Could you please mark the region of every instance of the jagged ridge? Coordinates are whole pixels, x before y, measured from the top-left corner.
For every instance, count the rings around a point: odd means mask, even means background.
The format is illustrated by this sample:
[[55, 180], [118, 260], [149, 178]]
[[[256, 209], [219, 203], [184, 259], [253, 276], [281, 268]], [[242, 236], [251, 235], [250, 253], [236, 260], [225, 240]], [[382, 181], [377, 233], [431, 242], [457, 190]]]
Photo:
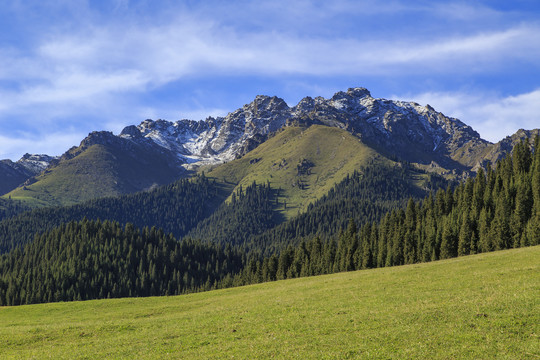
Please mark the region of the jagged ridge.
[[434, 161], [453, 168], [458, 167], [462, 170], [472, 167], [460, 161], [456, 156], [456, 152], [466, 143], [474, 143], [484, 147], [491, 143], [481, 139], [478, 133], [462, 122], [436, 111], [430, 105], [422, 106], [416, 103], [373, 98], [366, 88], [352, 88], [345, 92], [338, 92], [331, 99], [305, 97], [295, 107], [290, 107], [280, 98], [259, 95], [250, 103], [224, 117], [208, 118], [204, 121], [182, 120], [174, 122], [162, 120], [146, 120], [137, 126], [128, 126], [121, 132], [120, 137], [132, 139], [150, 138], [157, 144], [176, 153], [190, 167], [195, 165], [221, 163], [240, 157], [267, 139], [268, 134], [285, 126], [321, 124], [345, 129], [357, 136], [365, 143], [388, 155], [407, 161], [428, 163]]

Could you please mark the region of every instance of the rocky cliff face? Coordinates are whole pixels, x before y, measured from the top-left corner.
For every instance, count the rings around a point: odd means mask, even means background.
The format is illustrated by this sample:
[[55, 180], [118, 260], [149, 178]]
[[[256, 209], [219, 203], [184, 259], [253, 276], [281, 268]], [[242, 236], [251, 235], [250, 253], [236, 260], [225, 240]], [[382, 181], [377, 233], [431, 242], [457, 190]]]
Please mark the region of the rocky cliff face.
[[306, 122], [317, 122], [332, 126], [342, 127], [356, 135], [364, 142], [393, 157], [412, 162], [425, 162], [436, 161], [444, 163], [451, 163], [455, 152], [465, 144], [471, 141], [488, 144], [488, 142], [481, 139], [478, 133], [468, 126], [457, 119], [448, 117], [437, 111], [428, 105], [422, 106], [416, 103], [373, 98], [366, 88], [354, 88], [344, 92], [338, 92], [331, 99], [315, 98], [317, 99], [305, 98], [293, 109], [296, 116]]
[[283, 100], [276, 97], [257, 96], [254, 101], [231, 113], [225, 117], [209, 118], [203, 121], [183, 120], [172, 122], [161, 120], [146, 120], [137, 126], [128, 126], [121, 132], [120, 137], [137, 141], [141, 141], [141, 137], [152, 140], [157, 144], [168, 150], [175, 152], [182, 161], [188, 164], [199, 163], [218, 163], [235, 159], [265, 140], [267, 135], [283, 127], [292, 116], [291, 110]]
[[534, 140], [536, 136], [540, 136], [540, 129], [528, 130], [520, 129], [514, 134], [506, 137], [499, 142], [490, 146], [487, 150], [481, 157], [478, 161], [484, 164], [488, 161], [492, 164], [494, 164], [499, 160], [503, 158], [505, 154], [510, 153], [516, 144], [523, 141], [528, 142], [531, 146], [534, 145]]

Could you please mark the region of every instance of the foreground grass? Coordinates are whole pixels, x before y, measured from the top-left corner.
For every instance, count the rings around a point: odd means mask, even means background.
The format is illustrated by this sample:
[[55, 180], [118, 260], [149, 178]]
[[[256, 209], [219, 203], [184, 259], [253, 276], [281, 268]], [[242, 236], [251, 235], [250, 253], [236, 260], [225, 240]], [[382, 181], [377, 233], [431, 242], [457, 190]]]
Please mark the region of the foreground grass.
[[124, 299], [50, 304], [0, 308], [0, 358], [242, 358], [326, 358], [330, 359], [359, 358], [409, 359], [416, 358], [536, 359], [540, 357], [540, 246], [430, 263], [290, 280], [176, 297]]

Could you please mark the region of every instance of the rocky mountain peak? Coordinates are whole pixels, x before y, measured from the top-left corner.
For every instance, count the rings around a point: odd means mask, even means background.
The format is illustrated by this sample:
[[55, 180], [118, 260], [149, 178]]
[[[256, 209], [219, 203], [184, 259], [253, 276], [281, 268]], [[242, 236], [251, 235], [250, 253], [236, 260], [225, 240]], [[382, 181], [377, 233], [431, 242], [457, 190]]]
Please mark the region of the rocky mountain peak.
[[[430, 105], [422, 106], [417, 103], [373, 98], [368, 89], [361, 87], [354, 87], [347, 90], [336, 92], [329, 100], [322, 97], [304, 97], [295, 107], [289, 107], [283, 99], [275, 96], [257, 95], [253, 101], [228, 114], [224, 117], [208, 118], [202, 121], [180, 120], [173, 122], [160, 119], [156, 120], [146, 119], [137, 126], [131, 125], [123, 129], [119, 137], [132, 142], [150, 146], [149, 142], [175, 154], [185, 167], [209, 163], [219, 163], [237, 158], [266, 140], [267, 136], [285, 126], [321, 124], [346, 129], [367, 144], [386, 154], [403, 160], [428, 163], [434, 161], [440, 164], [455, 161], [458, 150], [467, 143], [485, 146], [489, 143], [481, 139], [477, 132], [457, 119], [448, 117], [432, 108]], [[104, 143], [115, 142], [113, 134], [105, 132], [94, 132], [80, 144]]]
[[289, 112], [289, 107], [284, 100], [275, 96], [272, 97], [263, 95], [257, 95], [255, 99], [250, 103], [245, 105], [240, 109], [233, 112], [226, 117], [226, 119], [237, 119], [242, 118], [248, 121], [259, 119], [266, 119], [269, 121], [276, 117], [277, 114], [281, 114]]
[[339, 91], [334, 94], [330, 100], [331, 101], [339, 101], [344, 99], [349, 100], [358, 99], [366, 97], [371, 97], [371, 93], [365, 88], [361, 87], [358, 87], [354, 88], [350, 88], [346, 91]]
[[334, 94], [330, 99], [306, 97], [291, 109], [283, 99], [275, 96], [257, 95], [253, 101], [230, 113], [226, 117], [210, 118], [203, 121], [181, 120], [174, 123], [163, 120], [146, 120], [136, 127], [127, 127], [120, 136], [134, 138], [138, 132], [145, 138], [150, 139], [161, 146], [176, 153], [188, 163], [221, 162], [231, 160], [243, 154], [266, 139], [267, 135], [285, 126], [320, 124], [347, 129], [368, 144], [399, 158], [410, 161], [416, 161], [419, 157], [440, 162], [442, 158], [450, 156], [458, 147], [471, 140], [483, 142], [477, 133], [459, 120], [447, 117], [436, 111], [430, 105], [422, 106], [416, 103], [373, 98], [368, 89], [361, 87], [355, 87]]
[[289, 108], [285, 101], [279, 97], [273, 96], [272, 97], [264, 95], [257, 95], [253, 101], [250, 104], [244, 105], [244, 108], [249, 109], [254, 109], [266, 111], [280, 111], [285, 110]]
[[115, 137], [111, 131], [93, 131], [84, 139], [81, 142], [80, 147], [89, 147], [93, 145], [98, 144], [104, 145], [113, 143], [118, 141], [116, 135]]
[[347, 94], [353, 97], [359, 98], [366, 97], [371, 97], [371, 94], [369, 90], [365, 88], [361, 87], [357, 87], [353, 88], [349, 88], [347, 91]]
[[33, 154], [25, 153], [18, 161], [14, 162], [10, 160], [0, 160], [0, 195], [4, 194], [12, 190], [18, 186], [33, 178], [55, 163], [59, 158], [42, 154]]
[[142, 136], [140, 130], [134, 125], [129, 125], [123, 129], [119, 135], [120, 137], [133, 138], [137, 138]]
[[27, 153], [22, 156], [23, 157], [16, 162], [25, 168], [30, 172], [36, 175], [40, 173], [48, 167], [54, 161], [59, 158], [43, 154], [31, 154]]

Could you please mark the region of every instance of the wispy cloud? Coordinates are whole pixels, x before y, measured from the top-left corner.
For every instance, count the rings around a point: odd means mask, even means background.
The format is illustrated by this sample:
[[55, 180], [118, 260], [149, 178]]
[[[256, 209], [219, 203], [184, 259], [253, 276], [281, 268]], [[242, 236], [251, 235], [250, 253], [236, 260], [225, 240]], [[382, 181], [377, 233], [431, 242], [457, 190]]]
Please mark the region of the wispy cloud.
[[[97, 3], [82, 1], [57, 1], [51, 6], [39, 1], [9, 3], [10, 19], [25, 19], [28, 26], [21, 35], [25, 41], [0, 42], [0, 126], [12, 127], [14, 118], [28, 129], [36, 127], [36, 134], [46, 128], [65, 127], [67, 122], [79, 129], [92, 130], [115, 129], [142, 120], [142, 116], [167, 118], [168, 114], [178, 114], [173, 119], [190, 115], [195, 118], [226, 112], [223, 104], [199, 104], [193, 100], [191, 110], [184, 104], [165, 104], [152, 100], [155, 94], [171, 84], [202, 79], [211, 84], [216, 77], [233, 77], [282, 79], [282, 89], [275, 89], [276, 96], [299, 83], [326, 94], [324, 87], [304, 79], [328, 79], [333, 77], [361, 79], [379, 77], [405, 86], [415, 78], [443, 80], [457, 76], [470, 79], [479, 74], [486, 77], [526, 66], [539, 72], [540, 44], [540, 22], [527, 14], [513, 14], [507, 21], [505, 12], [481, 3], [408, 1], [342, 0], [321, 3], [316, 1], [245, 1], [229, 2], [211, 1], [194, 4], [169, 2], [157, 8], [154, 2], [120, 0]], [[461, 100], [454, 110], [468, 102], [454, 91], [441, 91], [442, 85], [428, 91], [441, 101], [448, 94]], [[523, 104], [509, 98], [503, 108]], [[492, 107], [484, 109], [484, 118], [495, 111]], [[471, 97], [476, 101], [486, 105], [485, 98]], [[229, 112], [242, 104], [230, 104]]]
[[79, 144], [86, 134], [78, 132], [50, 132], [48, 133], [30, 134], [28, 133], [17, 136], [6, 136], [0, 135], [0, 159], [6, 158], [16, 160], [20, 158], [22, 154], [27, 153], [46, 154], [54, 156], [60, 155], [71, 147]]
[[24, 63], [2, 76], [7, 79], [27, 79], [28, 83], [21, 88], [12, 89], [12, 102], [16, 107], [43, 101], [57, 102], [83, 100], [96, 95], [143, 89], [148, 86], [158, 86], [190, 76], [207, 76], [211, 74], [240, 74], [267, 75], [307, 74], [317, 76], [348, 75], [398, 74], [403, 71], [423, 73], [472, 72], [483, 72], [513, 60], [534, 62], [540, 55], [540, 43], [530, 40], [540, 37], [540, 26], [522, 25], [499, 31], [448, 37], [443, 34], [420, 43], [414, 40], [387, 41], [383, 39], [325, 38], [308, 38], [282, 33], [269, 32], [241, 33], [222, 27], [215, 23], [182, 18], [169, 24], [145, 28], [122, 29], [118, 26], [98, 30], [89, 29], [83, 33], [66, 36], [43, 43], [32, 60], [11, 56], [9, 63]]

